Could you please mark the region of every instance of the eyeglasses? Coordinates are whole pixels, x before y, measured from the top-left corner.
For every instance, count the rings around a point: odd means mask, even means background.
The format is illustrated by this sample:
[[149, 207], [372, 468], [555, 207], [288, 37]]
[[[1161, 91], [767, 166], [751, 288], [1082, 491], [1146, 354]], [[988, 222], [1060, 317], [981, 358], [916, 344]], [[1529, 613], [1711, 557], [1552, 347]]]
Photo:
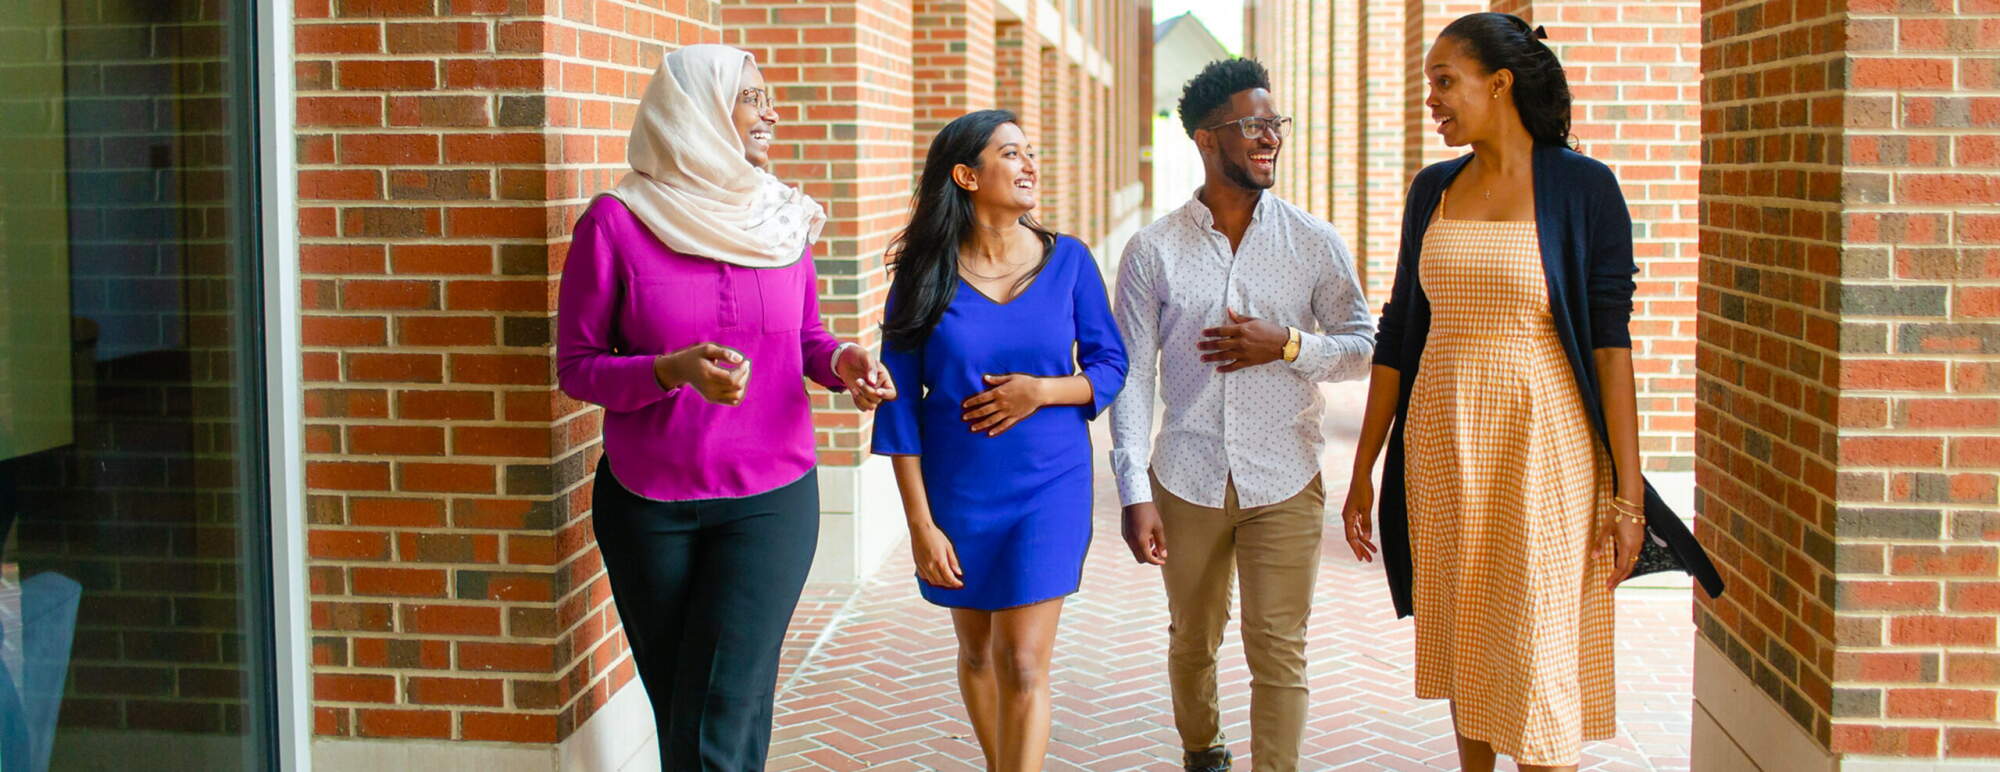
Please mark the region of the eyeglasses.
[[1259, 139], [1268, 131], [1280, 137], [1284, 137], [1291, 127], [1294, 119], [1287, 117], [1266, 118], [1259, 116], [1248, 116], [1230, 121], [1227, 121], [1203, 128], [1211, 131], [1230, 124], [1236, 124], [1245, 139]]
[[739, 103], [753, 107], [760, 115], [774, 109], [775, 104], [768, 92], [762, 88], [745, 88], [739, 94]]

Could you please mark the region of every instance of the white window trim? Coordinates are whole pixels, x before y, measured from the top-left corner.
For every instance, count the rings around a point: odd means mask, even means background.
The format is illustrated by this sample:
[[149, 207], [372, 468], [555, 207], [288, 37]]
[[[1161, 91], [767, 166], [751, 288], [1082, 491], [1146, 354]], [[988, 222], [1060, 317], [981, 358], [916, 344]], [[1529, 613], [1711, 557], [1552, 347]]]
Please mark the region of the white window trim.
[[274, 634], [274, 678], [279, 756], [271, 768], [294, 772], [311, 771], [312, 722], [305, 537], [299, 297], [293, 70], [293, 0], [258, 0], [256, 9], [259, 157], [264, 307], [264, 362], [267, 413], [271, 568]]

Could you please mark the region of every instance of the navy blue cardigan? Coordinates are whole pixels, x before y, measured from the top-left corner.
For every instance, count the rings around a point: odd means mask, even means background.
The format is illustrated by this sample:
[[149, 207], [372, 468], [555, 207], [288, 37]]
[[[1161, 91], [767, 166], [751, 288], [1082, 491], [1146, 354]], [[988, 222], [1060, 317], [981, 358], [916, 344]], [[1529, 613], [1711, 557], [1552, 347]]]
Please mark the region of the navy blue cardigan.
[[[1600, 348], [1629, 348], [1635, 265], [1630, 216], [1617, 179], [1605, 164], [1563, 147], [1538, 144], [1532, 159], [1536, 221], [1554, 325], [1574, 373], [1597, 436], [1610, 449], [1592, 350]], [[1404, 474], [1404, 426], [1430, 324], [1430, 307], [1417, 271], [1423, 239], [1442, 194], [1473, 155], [1469, 154], [1422, 169], [1414, 180], [1406, 202], [1398, 262], [1391, 295], [1378, 328], [1374, 362], [1401, 372], [1399, 400], [1380, 487], [1379, 517], [1383, 557], [1398, 617], [1410, 615], [1412, 574]], [[1645, 503], [1649, 540], [1662, 547], [1712, 595], [1721, 593], [1721, 580], [1695, 538], [1648, 484]]]

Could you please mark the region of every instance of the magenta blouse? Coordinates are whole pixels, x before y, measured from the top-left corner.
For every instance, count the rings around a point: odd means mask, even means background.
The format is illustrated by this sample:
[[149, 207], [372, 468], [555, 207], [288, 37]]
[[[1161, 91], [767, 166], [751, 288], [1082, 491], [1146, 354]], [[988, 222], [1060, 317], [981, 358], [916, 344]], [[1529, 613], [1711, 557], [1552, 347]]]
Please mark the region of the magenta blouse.
[[[802, 478], [816, 463], [811, 407], [801, 375], [837, 391], [843, 385], [831, 366], [841, 344], [825, 330], [819, 318], [815, 269], [810, 248], [802, 259], [782, 269], [753, 269], [675, 252], [661, 242], [614, 197], [598, 196], [577, 223], [560, 287], [556, 334], [558, 381], [571, 397], [604, 406], [604, 451], [616, 480], [641, 497], [666, 501], [745, 497], [773, 490]], [[691, 388], [662, 389], [653, 374], [653, 356], [710, 341], [744, 353], [752, 367], [744, 399], [735, 407], [712, 404]]]

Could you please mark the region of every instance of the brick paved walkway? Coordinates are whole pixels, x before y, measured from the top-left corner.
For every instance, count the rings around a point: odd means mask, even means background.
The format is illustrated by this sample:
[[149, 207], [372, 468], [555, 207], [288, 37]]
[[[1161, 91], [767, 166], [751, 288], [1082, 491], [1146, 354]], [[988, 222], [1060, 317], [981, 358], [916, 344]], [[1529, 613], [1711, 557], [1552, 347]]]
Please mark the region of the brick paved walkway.
[[[860, 587], [817, 586], [808, 590], [785, 653], [770, 768], [774, 770], [978, 770], [980, 756], [957, 698], [954, 644], [947, 612], [918, 599], [906, 549], [898, 549], [889, 563]], [[1051, 770], [1177, 770], [1178, 749], [1164, 677], [1166, 605], [1157, 569], [1134, 564], [1118, 535], [1115, 495], [1100, 454], [1096, 532], [1081, 592], [1068, 600], [1056, 649]], [[1452, 769], [1454, 757], [1446, 705], [1412, 698], [1410, 625], [1394, 620], [1379, 567], [1354, 562], [1332, 521], [1325, 543], [1308, 655], [1313, 704], [1304, 751], [1303, 769], [1408, 770]], [[1687, 590], [1625, 588], [1619, 592], [1619, 737], [1585, 746], [1585, 770], [1675, 770], [1688, 768], [1692, 630]], [[1239, 769], [1248, 769], [1248, 674], [1234, 627], [1222, 646], [1223, 709]], [[1350, 456], [1351, 415], [1329, 418], [1329, 470], [1344, 469]], [[1358, 391], [1330, 388], [1330, 395], [1352, 400]], [[1343, 492], [1329, 490], [1329, 508], [1337, 506]]]

